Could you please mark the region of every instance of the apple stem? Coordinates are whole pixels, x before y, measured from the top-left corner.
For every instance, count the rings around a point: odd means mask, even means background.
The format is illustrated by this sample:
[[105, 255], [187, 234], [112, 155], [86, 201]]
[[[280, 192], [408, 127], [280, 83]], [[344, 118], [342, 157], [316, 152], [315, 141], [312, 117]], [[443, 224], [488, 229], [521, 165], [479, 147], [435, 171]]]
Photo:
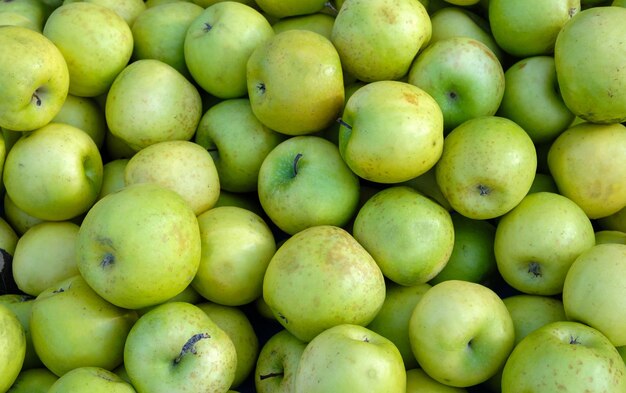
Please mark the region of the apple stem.
[[259, 375], [259, 379], [262, 380], [263, 380], [274, 377], [283, 376], [284, 376], [284, 373], [280, 372], [275, 372], [277, 373], [271, 373], [263, 375]]
[[178, 364], [187, 353], [198, 354], [195, 348], [195, 344], [199, 341], [203, 339], [210, 338], [210, 335], [207, 333], [199, 333], [193, 335], [183, 346], [180, 353], [174, 360], [174, 364]]
[[301, 153], [297, 153], [294, 159], [293, 164], [293, 176], [294, 178], [297, 174], [298, 173], [297, 168], [298, 163], [301, 158], [302, 158], [303, 154]]
[[340, 116], [337, 120], [338, 123], [343, 126], [349, 129], [350, 130], [352, 130], [352, 126], [344, 121]]
[[38, 96], [37, 91], [35, 91], [32, 96], [36, 101], [35, 102], [37, 106], [41, 106], [42, 104], [41, 98]]
[[334, 5], [331, 1], [327, 1], [325, 4], [326, 9], [327, 8], [331, 11], [336, 15], [338, 12], [337, 8]]

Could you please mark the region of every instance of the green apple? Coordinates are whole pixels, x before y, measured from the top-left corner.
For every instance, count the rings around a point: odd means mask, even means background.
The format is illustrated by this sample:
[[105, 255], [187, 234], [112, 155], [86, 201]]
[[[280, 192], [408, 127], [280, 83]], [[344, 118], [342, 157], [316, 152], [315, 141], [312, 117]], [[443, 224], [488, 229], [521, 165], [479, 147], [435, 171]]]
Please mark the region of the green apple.
[[138, 15], [146, 9], [146, 3], [142, 0], [64, 0], [63, 4], [75, 2], [84, 1], [103, 6], [110, 9], [122, 17], [127, 24], [132, 27]]
[[497, 114], [514, 121], [524, 129], [535, 143], [550, 143], [562, 132], [569, 127], [574, 119], [574, 115], [564, 103], [559, 91], [554, 60], [553, 56], [529, 56], [516, 62], [505, 71], [505, 86], [503, 98]]
[[50, 40], [40, 33], [25, 27], [17, 26], [0, 26], [0, 45], [3, 49], [0, 58], [0, 68], [4, 70], [0, 77], [0, 127], [16, 131], [26, 131], [39, 128], [49, 123], [60, 110], [68, 93], [69, 85], [69, 73], [67, 64], [61, 52]]
[[415, 190], [432, 199], [446, 209], [446, 210], [451, 211], [452, 209], [450, 205], [443, 195], [436, 181], [435, 171], [435, 167], [432, 167], [431, 169], [416, 177], [397, 184], [400, 185], [405, 185], [415, 189]]
[[260, 167], [267, 154], [286, 137], [272, 130], [258, 120], [252, 111], [249, 99], [244, 98], [223, 100], [208, 109], [201, 118], [194, 137], [195, 142], [209, 151], [214, 162], [218, 173], [221, 189], [237, 193], [246, 192], [256, 192], [258, 176]]
[[309, 134], [324, 129], [337, 119], [343, 107], [345, 95], [342, 64], [337, 51], [331, 41], [319, 34], [308, 30], [290, 30], [275, 35], [272, 39], [256, 48], [249, 57], [246, 70], [247, 89], [253, 113], [265, 125], [272, 130], [289, 135], [300, 135]]
[[521, 2], [513, 0], [490, 0], [488, 7], [488, 18], [493, 36], [497, 43], [503, 50], [512, 55], [521, 58], [539, 55], [547, 55], [553, 53], [556, 39], [560, 31], [567, 22], [581, 10], [581, 0], [558, 0], [554, 1], [528, 0]]
[[84, 131], [92, 138], [99, 149], [103, 146], [104, 140], [107, 130], [107, 125], [103, 109], [97, 103], [93, 98], [87, 97], [81, 97], [69, 94], [59, 112], [51, 121], [53, 122], [69, 124]]
[[321, 137], [309, 135], [303, 135], [286, 139], [269, 152], [263, 161], [259, 170], [257, 190], [260, 202], [266, 214], [277, 227], [289, 234], [294, 234], [306, 228], [318, 225], [345, 226], [352, 217], [358, 208], [360, 184], [358, 178], [343, 161], [336, 145]]
[[124, 140], [119, 137], [115, 136], [107, 127], [107, 133], [106, 131], [103, 149], [103, 155], [107, 156], [107, 160], [113, 160], [123, 158], [129, 158], [133, 156], [137, 151], [137, 150], [130, 147]]
[[25, 334], [26, 346], [25, 357], [21, 369], [24, 370], [41, 367], [42, 363], [35, 351], [34, 348], [30, 331], [30, 321], [32, 306], [34, 301], [33, 297], [27, 295], [13, 294], [0, 295], [0, 304], [6, 307], [14, 313], [22, 325]]
[[16, 231], [4, 217], [0, 217], [0, 250], [3, 250], [12, 256], [14, 255], [15, 250], [19, 237]]
[[626, 280], [626, 244], [608, 243], [596, 245], [579, 255], [571, 266], [566, 276], [562, 295], [565, 312], [569, 320], [579, 321], [597, 329], [605, 335], [616, 347], [626, 345], [626, 332], [622, 327], [626, 321], [626, 315], [625, 311], [626, 300], [623, 295], [623, 290]]
[[259, 340], [252, 324], [245, 312], [241, 309], [236, 307], [223, 305], [211, 302], [203, 302], [196, 305], [201, 309], [229, 336], [235, 347], [237, 355], [237, 366], [234, 379], [231, 388], [235, 388], [241, 385], [252, 373], [255, 367], [259, 351]]
[[513, 348], [515, 336], [513, 321], [501, 298], [491, 289], [480, 284], [459, 280], [448, 280], [435, 285], [424, 294], [413, 310], [409, 323], [409, 336], [413, 352], [422, 369], [432, 378], [447, 385], [458, 387], [467, 387], [481, 383], [494, 376], [504, 364]]
[[606, 217], [619, 211], [626, 206], [626, 184], [624, 180], [626, 176], [626, 126], [619, 123], [611, 124], [597, 124], [585, 122], [571, 127], [564, 131], [552, 144], [548, 153], [548, 166], [561, 194], [571, 199], [583, 209], [591, 219]]
[[626, 1], [622, 0], [613, 0], [613, 3], [612, 1], [611, 6], [615, 6], [622, 7], [626, 8]]
[[550, 174], [547, 174], [538, 172], [536, 174], [530, 189], [529, 189], [528, 193], [545, 192], [558, 193], [558, 189], [554, 180]]
[[105, 196], [120, 190], [126, 186], [125, 179], [125, 169], [130, 159], [119, 158], [121, 159], [114, 159], [107, 162], [103, 165], [103, 177], [102, 184], [98, 198], [98, 200], [102, 199]]
[[92, 97], [105, 93], [109, 88], [115, 78], [124, 68], [130, 59], [133, 48], [133, 38], [131, 30], [126, 21], [114, 11], [104, 6], [88, 2], [65, 3], [54, 10], [47, 19], [42, 33], [57, 46], [66, 60], [70, 75], [69, 93], [77, 96]]
[[142, 149], [130, 158], [125, 169], [124, 176], [126, 185], [141, 183], [155, 183], [178, 193], [189, 205], [195, 214], [198, 215], [208, 210], [214, 206], [218, 198], [220, 189], [220, 181], [216, 167], [210, 154], [202, 146], [190, 141], [172, 140], [154, 143]]
[[255, 2], [262, 11], [275, 18], [283, 18], [291, 16], [311, 14], [321, 11], [325, 7], [326, 1], [322, 0], [255, 0]]
[[0, 14], [0, 26], [16, 26], [26, 28], [37, 32], [41, 32], [43, 25], [37, 25], [33, 20], [19, 12], [7, 11], [2, 11]]
[[202, 302], [206, 302], [206, 299], [201, 296], [191, 285], [188, 285], [183, 291], [161, 303], [155, 305], [143, 307], [137, 310], [139, 317], [162, 304], [172, 302], [184, 302], [196, 305]]
[[67, 392], [80, 393], [135, 393], [136, 391], [131, 385], [112, 372], [101, 367], [87, 366], [83, 367], [78, 367], [69, 371], [54, 382], [47, 393], [63, 393]]
[[554, 53], [557, 77], [561, 93], [565, 103], [574, 114], [585, 120], [597, 123], [616, 123], [626, 121], [626, 74], [623, 69], [626, 62], [626, 41], [621, 39], [626, 33], [626, 26], [623, 22], [626, 18], [626, 9], [622, 7], [593, 7], [580, 12], [565, 25], [559, 34], [555, 46]]
[[42, 367], [43, 368], [22, 369], [15, 380], [13, 384], [6, 393], [48, 393], [49, 389], [59, 377], [47, 369]]
[[[224, 0], [182, 0], [185, 1], [190, 1], [202, 7], [203, 8], [207, 8], [212, 5], [219, 2], [226, 1]], [[259, 7], [255, 5], [255, 0], [233, 0], [250, 6], [258, 7], [257, 8]], [[154, 2], [158, 1], [165, 2], [170, 1], [168, 0], [148, 0], [148, 2]], [[175, 0], [178, 1], [182, 1], [180, 0]]]
[[306, 229], [288, 238], [278, 249], [268, 265], [263, 282], [263, 297], [280, 324], [301, 340], [308, 342], [324, 330], [336, 325], [347, 323], [365, 325], [371, 322], [382, 306], [385, 296], [385, 283], [383, 274], [370, 254], [345, 230], [332, 226], [315, 226]]
[[622, 232], [626, 232], [626, 205], [625, 207], [614, 213], [610, 215], [596, 220], [596, 222], [600, 228], [610, 230], [617, 230]]
[[468, 391], [463, 388], [454, 387], [440, 383], [432, 378], [420, 368], [413, 368], [406, 371], [407, 378], [406, 385], [406, 393], [465, 393]]
[[333, 16], [319, 11], [318, 13], [282, 18], [272, 25], [273, 29], [276, 34], [288, 30], [299, 29], [310, 30], [322, 35], [330, 40], [335, 19]]
[[401, 354], [396, 346], [388, 339], [362, 326], [353, 324], [341, 324], [329, 328], [320, 333], [308, 343], [301, 356], [294, 379], [294, 393], [323, 393], [332, 391], [351, 392], [385, 392], [406, 393], [406, 373]]
[[250, 211], [257, 214], [263, 218], [267, 218], [260, 204], [256, 191], [247, 193], [231, 192], [221, 189], [219, 198], [214, 207], [225, 206], [236, 206]]
[[384, 302], [381, 308], [374, 318], [366, 327], [371, 330], [392, 341], [399, 351], [402, 357], [404, 365], [406, 369], [414, 368], [419, 366], [412, 351], [409, 336], [409, 321], [416, 305], [426, 291], [431, 288], [430, 284], [424, 283], [408, 286], [397, 284], [393, 282], [388, 282], [386, 286], [386, 294]]
[[247, 83], [246, 76], [248, 59], [256, 48], [263, 46], [274, 37], [274, 32], [269, 22], [260, 12], [248, 5], [234, 1], [222, 1], [208, 7], [189, 24], [184, 41], [184, 57], [189, 71], [194, 80], [200, 87], [213, 96], [224, 99], [242, 97], [247, 94]]
[[137, 150], [158, 142], [173, 140], [191, 140], [202, 115], [202, 103], [200, 94], [195, 86], [173, 67], [159, 60], [153, 59], [142, 59], [129, 64], [115, 79], [106, 97], [105, 116], [111, 133], [121, 139], [133, 149]]
[[474, 219], [489, 219], [501, 216], [515, 207], [527, 193], [531, 186], [536, 172], [537, 158], [535, 147], [529, 136], [521, 127], [511, 120], [497, 116], [486, 116], [468, 120], [450, 132], [445, 138], [442, 155], [436, 166], [436, 178], [442, 192], [453, 208], [462, 215]]
[[41, 33], [46, 19], [50, 12], [47, 6], [42, 2], [38, 0], [5, 0], [0, 3], [0, 15], [14, 14], [26, 19], [27, 22], [24, 26]]
[[420, 50], [428, 44], [432, 34], [432, 25], [426, 9], [419, 0], [401, 0], [397, 1], [381, 0], [345, 0], [336, 17], [331, 36], [331, 40], [337, 49], [343, 66], [347, 72], [364, 82], [399, 79], [407, 73], [413, 60]]
[[137, 319], [137, 313], [133, 310], [129, 310], [115, 306], [100, 297], [79, 274], [68, 279], [59, 281], [38, 295], [32, 306], [30, 322], [31, 336], [35, 350], [45, 367], [60, 377], [74, 368], [86, 366], [96, 366], [111, 370], [122, 363], [124, 346], [127, 334]]
[[191, 283], [200, 263], [201, 251], [200, 231], [196, 216], [188, 204], [178, 193], [153, 183], [141, 183], [129, 186], [98, 201], [86, 215], [80, 227], [77, 243], [77, 263], [80, 273], [99, 295], [115, 305], [126, 308], [140, 308], [161, 303], [180, 293]]
[[351, 169], [360, 177], [370, 181], [381, 183], [397, 183], [409, 180], [426, 172], [434, 166], [442, 154], [444, 137], [443, 130], [443, 114], [435, 99], [423, 90], [411, 84], [404, 82], [386, 80], [370, 83], [358, 89], [348, 100], [343, 111], [339, 133], [339, 147], [341, 155]]
[[102, 159], [98, 147], [89, 135], [76, 127], [62, 123], [50, 123], [45, 126], [25, 135], [16, 142], [7, 155], [4, 165], [3, 179], [6, 191], [15, 205], [30, 215], [45, 220], [63, 221], [71, 219], [87, 211], [94, 203], [100, 191], [102, 180]]
[[446, 131], [450, 131], [465, 121], [476, 117], [494, 115], [499, 108], [505, 89], [505, 82], [504, 71], [500, 62], [488, 46], [475, 39], [467, 37], [451, 37], [436, 41], [424, 49], [417, 57], [410, 67], [408, 74], [408, 82], [422, 89], [436, 100], [441, 109], [444, 119], [444, 127]]
[[611, 243], [626, 244], [626, 232], [619, 231], [613, 230], [600, 230], [595, 232], [595, 238], [596, 244]]
[[189, 78], [190, 74], [185, 61], [184, 50], [184, 43], [187, 31], [193, 20], [203, 12], [204, 8], [191, 2], [183, 1], [178, 1], [148, 8], [139, 14], [132, 25], [132, 31], [134, 43], [132, 58], [136, 60], [143, 59], [157, 59], [173, 67], [183, 75]]
[[14, 204], [7, 193], [4, 193], [3, 203], [4, 215], [8, 224], [15, 230], [16, 234], [20, 236], [33, 226], [42, 222], [44, 222], [44, 220], [34, 217], [25, 212]]
[[18, 318], [13, 311], [0, 303], [0, 347], [4, 348], [0, 354], [0, 391], [5, 392], [9, 389], [16, 379], [21, 371], [25, 356], [26, 350], [26, 339], [23, 326]]
[[539, 295], [518, 294], [503, 298], [503, 301], [509, 311], [513, 321], [515, 330], [515, 343], [516, 345], [525, 337], [537, 329], [552, 322], [562, 321], [566, 321], [567, 317], [565, 313], [563, 302], [557, 298]]
[[496, 228], [492, 223], [486, 220], [476, 220], [468, 218], [456, 212], [450, 212], [454, 230], [454, 244], [451, 255], [441, 271], [428, 282], [432, 285], [451, 279], [462, 280], [483, 284], [489, 281], [498, 272], [493, 248]]
[[498, 270], [508, 284], [523, 293], [542, 295], [557, 295], [562, 292], [564, 280], [573, 262], [579, 255], [595, 245], [595, 235], [592, 222], [578, 205], [568, 198], [559, 194], [547, 192], [536, 192], [528, 195], [511, 211], [499, 220], [495, 234], [494, 249]]
[[286, 329], [281, 329], [275, 333], [264, 343], [259, 352], [256, 363], [254, 374], [254, 382], [257, 393], [289, 393], [294, 391], [294, 377], [302, 354], [305, 348], [307, 343], [298, 339]]
[[454, 246], [454, 228], [449, 212], [435, 202], [409, 187], [403, 186], [392, 186], [377, 193], [364, 203], [356, 215], [352, 232], [354, 237], [373, 257], [385, 276], [392, 281], [402, 285], [415, 285], [427, 282], [440, 272], [448, 261]]
[[559, 391], [620, 392], [626, 390], [626, 366], [616, 349], [607, 338], [594, 328], [574, 321], [557, 321], [543, 326], [526, 336], [513, 350], [505, 364], [502, 376], [502, 393]]
[[159, 306], [140, 317], [128, 335], [124, 351], [124, 364], [133, 386], [140, 392], [162, 393], [192, 392], [190, 391], [227, 392], [235, 377], [237, 358], [236, 349], [231, 339], [205, 312], [196, 306], [185, 302], [171, 302]]

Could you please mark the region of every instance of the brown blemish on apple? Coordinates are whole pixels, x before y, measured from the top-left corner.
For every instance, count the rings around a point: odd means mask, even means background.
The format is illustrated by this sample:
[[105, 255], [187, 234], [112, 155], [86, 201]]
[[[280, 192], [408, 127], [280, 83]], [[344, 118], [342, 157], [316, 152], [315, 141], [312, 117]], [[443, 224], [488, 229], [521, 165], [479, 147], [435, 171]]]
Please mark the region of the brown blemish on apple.
[[382, 14], [384, 19], [387, 23], [392, 24], [396, 23], [397, 17], [395, 13], [392, 9], [386, 8], [382, 8], [381, 11]]
[[418, 105], [418, 99], [417, 95], [408, 92], [404, 92], [403, 95], [405, 100], [411, 104], [416, 105]]
[[195, 355], [197, 352], [195, 346], [196, 343], [203, 339], [206, 339], [212, 337], [207, 333], [198, 333], [189, 338], [182, 348], [180, 353], [174, 360], [174, 365], [178, 364], [186, 354], [191, 353]]

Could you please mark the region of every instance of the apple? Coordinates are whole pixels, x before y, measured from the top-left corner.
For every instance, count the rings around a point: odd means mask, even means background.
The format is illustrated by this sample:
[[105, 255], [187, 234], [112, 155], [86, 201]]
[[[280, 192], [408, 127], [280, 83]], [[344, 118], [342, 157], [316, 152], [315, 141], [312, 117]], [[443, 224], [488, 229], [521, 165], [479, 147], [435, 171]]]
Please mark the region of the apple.
[[298, 29], [310, 30], [322, 35], [330, 40], [335, 19], [334, 16], [321, 12], [284, 18], [280, 19], [271, 26], [276, 34], [284, 31]]
[[626, 232], [611, 230], [600, 230], [595, 232], [595, 238], [596, 244], [611, 243], [626, 244]]
[[265, 219], [267, 218], [261, 206], [256, 192], [241, 193], [239, 192], [231, 192], [221, 189], [219, 198], [214, 207], [225, 206], [236, 206], [253, 212]]
[[256, 48], [263, 46], [274, 37], [274, 32], [269, 22], [260, 12], [248, 5], [234, 1], [222, 1], [214, 4], [204, 9], [189, 25], [184, 41], [184, 57], [189, 71], [195, 82], [207, 92], [212, 95], [223, 99], [242, 97], [248, 93], [246, 76], [248, 59]]
[[512, 319], [502, 300], [492, 289], [477, 283], [459, 280], [448, 280], [435, 285], [424, 294], [415, 307], [409, 322], [409, 334], [412, 350], [421, 368], [431, 377], [441, 383], [456, 387], [467, 387], [485, 382], [499, 371], [505, 362], [514, 345], [514, 327]]
[[67, 64], [61, 52], [50, 40], [40, 33], [25, 27], [17, 26], [1, 26], [0, 31], [0, 45], [3, 49], [0, 59], [0, 68], [4, 70], [0, 77], [0, 127], [16, 131], [28, 131], [42, 127], [51, 121], [61, 109], [68, 93], [69, 85], [69, 73]]
[[385, 283], [383, 274], [371, 255], [346, 231], [338, 227], [323, 225], [305, 229], [288, 238], [278, 249], [270, 261], [266, 271], [263, 283], [263, 298], [281, 325], [302, 341], [309, 341], [323, 331], [333, 326], [346, 323], [365, 325], [371, 322], [382, 306], [385, 296]]
[[15, 313], [5, 306], [0, 303], [0, 345], [3, 349], [0, 355], [0, 391], [5, 392], [9, 389], [20, 373], [26, 353], [26, 340], [23, 327]]
[[30, 321], [30, 330], [34, 348], [45, 367], [60, 377], [74, 368], [86, 366], [96, 366], [111, 370], [122, 363], [125, 340], [129, 331], [137, 319], [137, 313], [133, 310], [129, 310], [112, 305], [95, 293], [85, 280], [79, 274], [68, 279], [59, 281], [37, 296], [32, 306]]
[[568, 128], [574, 119], [574, 115], [564, 103], [559, 91], [554, 60], [552, 56], [539, 55], [527, 57], [516, 62], [504, 72], [505, 86], [503, 98], [497, 113], [498, 115], [514, 121], [524, 129], [535, 143], [550, 143], [561, 133]]
[[107, 127], [104, 112], [94, 99], [90, 97], [81, 97], [68, 94], [64, 103], [59, 112], [51, 121], [52, 122], [69, 124], [84, 131], [92, 138], [99, 149], [103, 146], [105, 136], [107, 131]]
[[537, 329], [524, 338], [512, 351], [504, 367], [502, 377], [502, 393], [511, 393], [533, 391], [560, 390], [565, 391], [620, 392], [626, 390], [626, 366], [616, 349], [607, 338], [594, 328], [574, 321], [560, 321], [550, 323]]
[[540, 295], [557, 295], [562, 292], [564, 280], [573, 262], [579, 255], [595, 245], [595, 235], [592, 223], [583, 210], [571, 200], [559, 194], [547, 192], [538, 192], [527, 195], [515, 208], [500, 219], [497, 225], [494, 243], [494, 251], [498, 270], [506, 282], [514, 288], [524, 293]]
[[386, 80], [369, 83], [355, 91], [347, 101], [341, 117], [338, 144], [341, 155], [353, 172], [363, 179], [380, 183], [398, 183], [409, 180], [424, 173], [433, 167], [441, 156], [443, 148], [443, 114], [435, 99], [419, 87], [405, 82]]
[[129, 158], [133, 156], [137, 151], [129, 146], [124, 140], [119, 137], [115, 136], [107, 127], [107, 131], [105, 135], [103, 154], [106, 156], [107, 160], [112, 160], [124, 158]]
[[173, 67], [159, 60], [153, 59], [141, 59], [133, 62], [123, 69], [113, 82], [106, 98], [105, 115], [111, 133], [121, 139], [133, 149], [137, 150], [158, 142], [173, 140], [191, 140], [194, 134], [202, 113], [202, 101], [199, 93], [195, 86]]
[[442, 192], [454, 210], [469, 218], [476, 219], [489, 219], [499, 217], [514, 208], [523, 198], [531, 187], [537, 167], [537, 157], [535, 147], [529, 136], [521, 127], [511, 120], [497, 116], [483, 116], [466, 121], [451, 131], [445, 138], [442, 155], [436, 166], [436, 178]]
[[257, 47], [250, 56], [247, 63], [246, 74], [247, 90], [253, 113], [265, 125], [272, 130], [289, 135], [305, 135], [324, 129], [337, 119], [344, 105], [344, 85], [342, 63], [333, 43], [322, 35], [308, 30], [289, 30], [276, 35], [267, 42]]
[[337, 49], [343, 66], [347, 72], [364, 82], [399, 79], [407, 73], [414, 58], [428, 43], [432, 34], [432, 25], [426, 9], [419, 0], [403, 0], [391, 2], [386, 0], [345, 0], [336, 17], [331, 36], [331, 40]]
[[352, 391], [385, 392], [406, 393], [406, 373], [401, 354], [395, 345], [388, 339], [360, 325], [348, 324], [341, 324], [329, 328], [320, 333], [307, 344], [301, 356], [294, 379], [294, 393], [306, 393], [337, 391], [348, 392]]
[[465, 393], [468, 391], [463, 388], [454, 387], [440, 383], [432, 378], [420, 368], [413, 368], [406, 371], [407, 378], [406, 385], [406, 393]]
[[326, 1], [322, 0], [255, 0], [255, 2], [262, 11], [276, 18], [283, 18], [291, 16], [312, 14], [320, 11], [325, 7]]
[[332, 225], [341, 227], [347, 224], [358, 208], [360, 184], [358, 178], [343, 161], [336, 145], [320, 136], [304, 135], [289, 138], [280, 143], [267, 154], [259, 169], [257, 190], [260, 203], [264, 211], [274, 224], [283, 231], [292, 235], [307, 228], [318, 225]]
[[6, 11], [2, 11], [0, 14], [0, 26], [16, 26], [26, 28], [37, 32], [41, 32], [43, 25], [37, 25], [36, 22], [20, 12]]
[[69, 371], [54, 382], [47, 393], [60, 393], [69, 392], [82, 393], [135, 393], [136, 391], [130, 384], [123, 380], [111, 371], [100, 367], [85, 367], [78, 367]]
[[64, 4], [75, 2], [84, 1], [103, 6], [112, 10], [125, 20], [127, 24], [132, 27], [138, 15], [142, 13], [146, 8], [146, 3], [142, 0], [63, 0]]
[[303, 353], [307, 343], [298, 339], [286, 329], [280, 329], [275, 333], [264, 343], [259, 352], [256, 362], [254, 374], [254, 382], [257, 393], [288, 393], [294, 391], [294, 379], [298, 364]]
[[5, 191], [3, 201], [4, 215], [8, 224], [15, 230], [16, 234], [21, 236], [31, 227], [44, 221], [44, 220], [34, 217], [25, 212], [14, 204], [7, 193]]
[[46, 368], [40, 368], [22, 369], [15, 380], [13, 384], [6, 393], [47, 393], [52, 385], [59, 377], [54, 374]]
[[16, 246], [20, 236], [19, 237], [15, 230], [4, 217], [0, 217], [0, 250], [3, 250], [10, 255], [13, 256], [15, 251]]
[[[182, 0], [184, 1], [188, 1], [200, 6], [203, 8], [206, 8], [214, 4], [226, 0]], [[247, 5], [257, 7], [259, 7], [255, 5], [255, 0], [233, 0], [242, 3]], [[171, 0], [147, 0], [150, 3], [167, 2]], [[175, 1], [179, 1], [181, 0], [177, 0]]]
[[626, 63], [626, 41], [621, 39], [626, 33], [626, 26], [623, 22], [626, 17], [626, 9], [622, 7], [609, 7], [590, 7], [578, 13], [564, 26], [557, 38], [554, 50], [555, 63], [558, 82], [564, 102], [575, 115], [585, 120], [596, 123], [617, 123], [626, 121], [626, 75], [623, 71]]
[[109, 88], [118, 74], [122, 71], [127, 64], [131, 56], [133, 48], [133, 38], [131, 30], [126, 21], [114, 11], [104, 6], [89, 2], [78, 2], [74, 3], [65, 3], [53, 11], [47, 19], [42, 33], [59, 48], [67, 63], [70, 78], [69, 85], [69, 93], [77, 96], [92, 97], [105, 93]]
[[603, 229], [612, 230], [617, 230], [622, 232], [626, 232], [626, 205], [625, 207], [614, 213], [605, 217], [595, 220], [598, 225]]
[[37, 0], [6, 0], [1, 2], [0, 3], [0, 15], [5, 15], [12, 14], [20, 17], [26, 19], [24, 26], [38, 32], [41, 32], [46, 19], [50, 12], [48, 8], [44, 3]]
[[76, 261], [80, 273], [94, 290], [106, 300], [120, 307], [136, 309], [161, 303], [180, 293], [191, 283], [200, 263], [201, 251], [200, 231], [196, 216], [188, 204], [178, 193], [153, 183], [142, 183], [129, 186], [98, 201], [85, 216], [78, 234]]
[[26, 348], [25, 357], [21, 369], [24, 370], [35, 368], [42, 367], [42, 363], [35, 351], [30, 331], [30, 317], [34, 298], [28, 295], [12, 294], [4, 294], [0, 296], [0, 304], [5, 306], [15, 314], [20, 322], [24, 330], [26, 342]]
[[155, 393], [166, 392], [171, 393], [197, 391], [226, 392], [234, 380], [237, 361], [236, 349], [231, 339], [206, 313], [196, 306], [185, 302], [170, 302], [156, 307], [140, 317], [128, 334], [124, 350], [124, 364], [133, 386], [139, 392], [148, 392]]
[[125, 177], [125, 169], [130, 159], [119, 158], [121, 159], [114, 159], [110, 160], [103, 165], [103, 178], [99, 196], [98, 196], [97, 200], [101, 199], [105, 196], [120, 190], [126, 186]]
[[626, 245], [616, 243], [596, 244], [578, 256], [572, 264], [566, 276], [562, 295], [565, 312], [569, 320], [578, 321], [597, 329], [617, 347], [626, 345], [626, 332], [621, 328], [626, 322], [626, 314], [624, 310], [625, 296], [624, 298], [626, 259]]
[[528, 193], [545, 192], [558, 193], [558, 189], [554, 180], [552, 176], [549, 174], [537, 172], [534, 179], [530, 189], [529, 189]]
[[183, 291], [161, 303], [154, 305], [143, 307], [136, 310], [139, 316], [141, 316], [162, 304], [170, 302], [184, 302], [196, 305], [203, 302], [206, 302], [206, 299], [201, 296], [191, 285], [188, 285]]
[[195, 142], [209, 151], [216, 167], [221, 188], [223, 190], [239, 193], [246, 192], [256, 192], [259, 170], [264, 159], [270, 151], [286, 138], [282, 135], [268, 128], [255, 117], [248, 98], [237, 98], [224, 100], [212, 106], [204, 113], [199, 122], [194, 138]]
[[502, 298], [513, 320], [515, 331], [515, 346], [525, 337], [537, 329], [552, 322], [563, 321], [567, 320], [563, 303], [560, 299], [553, 297], [539, 295], [519, 294]]
[[431, 169], [416, 177], [397, 184], [400, 185], [405, 185], [415, 189], [417, 191], [439, 203], [444, 209], [451, 211], [452, 209], [450, 205], [443, 195], [436, 181], [435, 171], [435, 167], [432, 167]]
[[157, 59], [173, 67], [184, 76], [190, 78], [190, 74], [185, 61], [184, 50], [184, 43], [188, 28], [192, 21], [203, 12], [204, 8], [191, 2], [183, 1], [177, 1], [147, 8], [138, 15], [131, 27], [134, 43], [132, 56], [133, 60], [146, 59]]
[[449, 212], [435, 202], [409, 187], [403, 186], [392, 186], [377, 193], [365, 202], [356, 215], [352, 232], [354, 237], [372, 256], [382, 271], [386, 278], [399, 284], [409, 286], [427, 282], [439, 273], [447, 263], [454, 246], [454, 228]]

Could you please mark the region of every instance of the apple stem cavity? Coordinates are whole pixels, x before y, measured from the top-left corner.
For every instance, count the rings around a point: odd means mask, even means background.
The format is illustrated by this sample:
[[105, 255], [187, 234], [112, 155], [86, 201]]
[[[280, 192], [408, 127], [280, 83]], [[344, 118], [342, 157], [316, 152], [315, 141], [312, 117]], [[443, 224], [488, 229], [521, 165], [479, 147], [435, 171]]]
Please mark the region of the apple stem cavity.
[[199, 333], [193, 335], [183, 346], [180, 353], [174, 360], [174, 365], [178, 364], [187, 353], [198, 354], [195, 348], [195, 344], [201, 340], [204, 339], [210, 338], [210, 335], [207, 333]]
[[528, 273], [532, 274], [534, 278], [535, 277], [541, 277], [542, 275], [541, 268], [538, 262], [533, 261], [529, 263], [528, 268]]
[[293, 165], [293, 177], [297, 177], [296, 176], [298, 172], [297, 168], [299, 160], [302, 158], [303, 154], [298, 152], [294, 158]]
[[491, 193], [491, 189], [484, 185], [480, 184], [476, 187], [479, 192], [481, 196], [485, 196], [490, 194]]
[[104, 256], [100, 263], [101, 268], [105, 268], [113, 264], [115, 260], [115, 258], [113, 254], [107, 252]]
[[32, 97], [35, 101], [35, 103], [37, 106], [41, 106], [42, 104], [41, 98], [38, 95], [38, 90], [37, 90], [33, 93]]
[[452, 100], [456, 100], [458, 96], [456, 92], [452, 91], [448, 92], [448, 97]]
[[340, 125], [345, 127], [349, 129], [350, 130], [352, 130], [352, 126], [344, 121], [340, 116], [337, 120], [337, 121]]
[[261, 375], [259, 375], [259, 379], [262, 380], [275, 377], [280, 377], [284, 376], [284, 373], [280, 372], [274, 372], [276, 373], [272, 373]]

